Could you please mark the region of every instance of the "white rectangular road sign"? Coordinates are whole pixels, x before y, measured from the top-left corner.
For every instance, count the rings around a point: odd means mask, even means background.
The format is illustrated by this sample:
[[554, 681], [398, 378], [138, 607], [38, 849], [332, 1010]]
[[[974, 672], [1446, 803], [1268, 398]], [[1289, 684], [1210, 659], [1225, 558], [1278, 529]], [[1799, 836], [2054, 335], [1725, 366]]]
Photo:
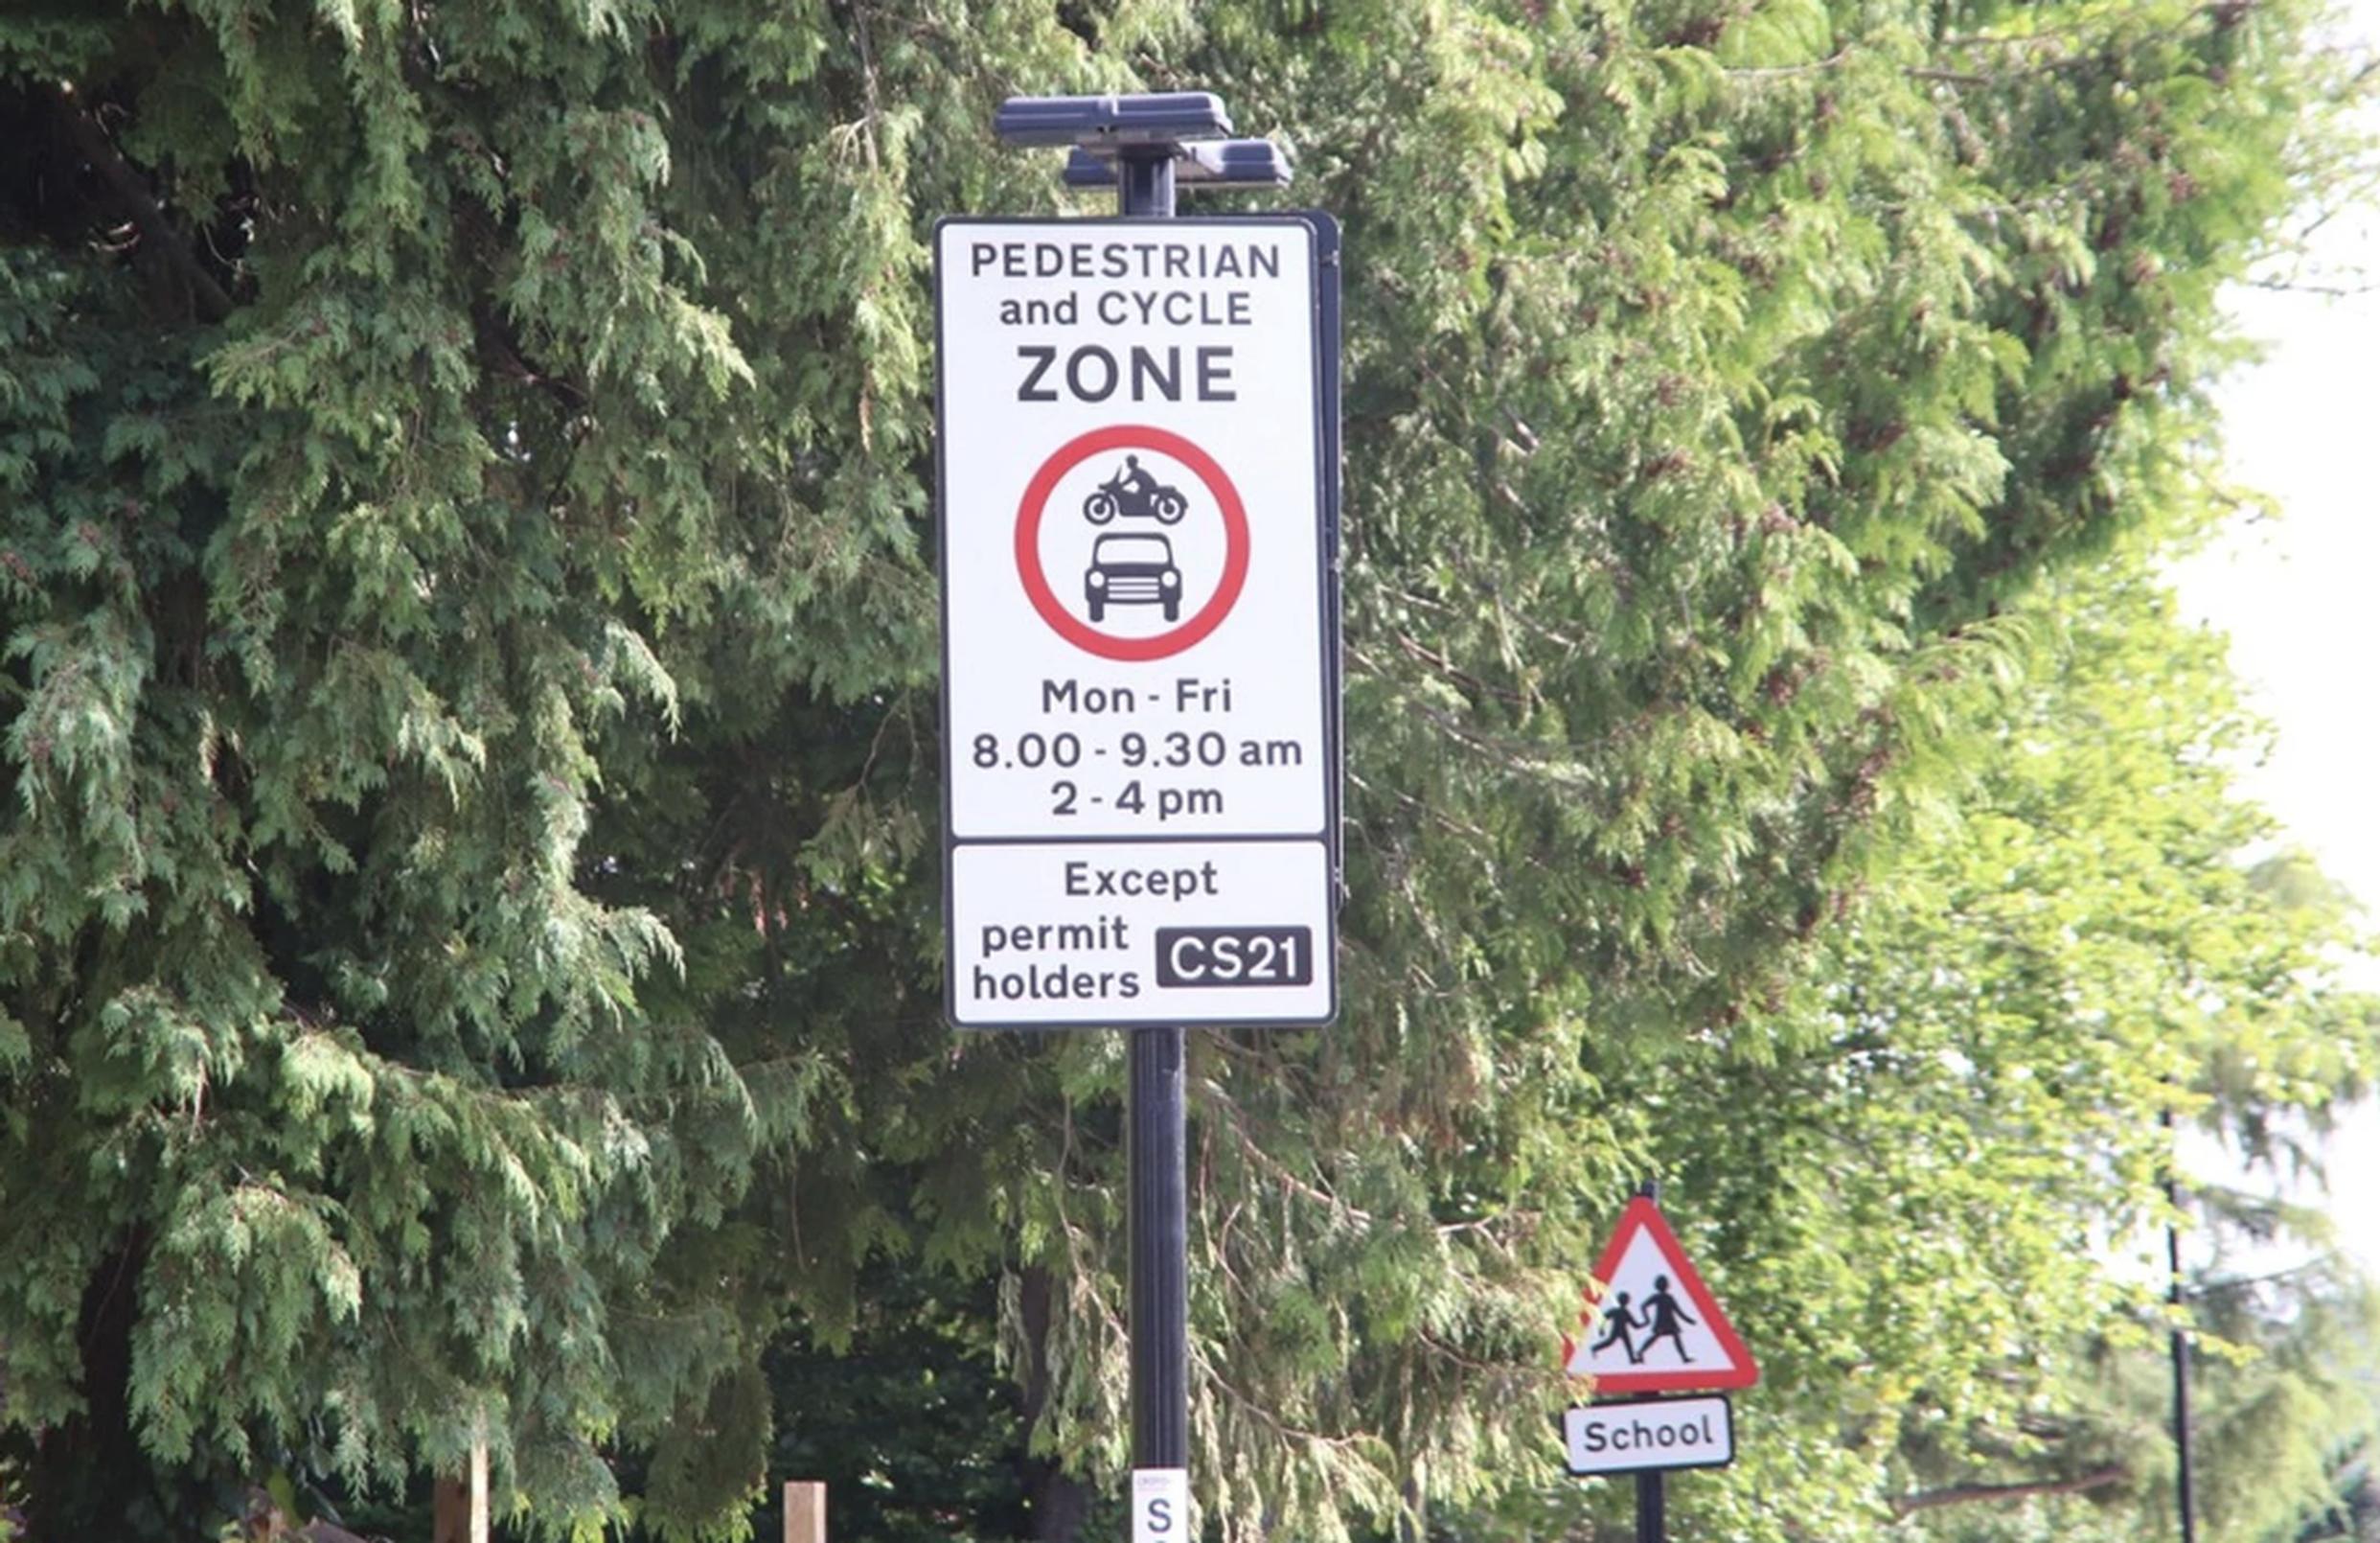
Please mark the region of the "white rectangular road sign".
[[1187, 1468], [1141, 1468], [1133, 1470], [1132, 1489], [1132, 1543], [1179, 1543], [1192, 1535]]
[[1319, 1022], [1329, 1016], [1330, 877], [1325, 847], [1315, 841], [982, 843], [960, 845], [952, 857], [952, 1020], [962, 1026], [1198, 1022], [1223, 1011], [1237, 1021], [1284, 1025]]
[[[938, 229], [947, 836], [952, 1022], [971, 1026], [1323, 1022], [1335, 1003], [1330, 840], [1337, 810], [1336, 625], [1325, 457], [1336, 439], [1326, 421], [1317, 227], [1304, 219], [948, 220]], [[1156, 932], [1176, 924], [1250, 933], [1215, 938], [1225, 957], [1291, 943], [1307, 952], [1298, 982], [1229, 980], [1158, 967]], [[1233, 898], [1071, 893], [1062, 884], [1065, 847], [1107, 843], [1132, 853], [1074, 857], [1169, 872], [1212, 860]], [[1041, 928], [1036, 958], [985, 942]], [[1260, 890], [1247, 878], [1260, 867], [1293, 889]]]
[[1565, 1414], [1565, 1434], [1568, 1472], [1578, 1475], [1721, 1466], [1733, 1461], [1734, 1445], [1730, 1402], [1724, 1394], [1692, 1397], [1656, 1398], [1569, 1408]]

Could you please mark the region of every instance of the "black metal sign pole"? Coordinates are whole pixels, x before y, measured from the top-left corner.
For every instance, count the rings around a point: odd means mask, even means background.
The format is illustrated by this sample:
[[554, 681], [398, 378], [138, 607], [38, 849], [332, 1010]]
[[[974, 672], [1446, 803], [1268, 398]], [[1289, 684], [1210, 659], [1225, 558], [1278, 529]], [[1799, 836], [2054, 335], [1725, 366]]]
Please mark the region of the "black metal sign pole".
[[[1130, 1309], [1133, 1460], [1135, 1469], [1187, 1468], [1188, 1453], [1185, 1029], [1168, 1027], [1129, 1030]], [[1162, 144], [1122, 150], [1116, 158], [1120, 215], [1171, 219], [1177, 212], [1174, 146]]]
[[[1129, 1030], [1129, 1273], [1133, 1460], [1135, 1470], [1188, 1467], [1186, 1117], [1184, 1028], [1169, 1027]], [[1122, 150], [1116, 158], [1120, 215], [1171, 219], [1177, 212], [1174, 146], [1162, 144]]]
[[1133, 1464], [1136, 1469], [1188, 1467], [1187, 1310], [1184, 1029], [1174, 1027], [1130, 1030], [1130, 1317]]
[[[1665, 1474], [1661, 1469], [1640, 1470], [1636, 1476], [1636, 1543], [1666, 1543], [1665, 1504]], [[1659, 1196], [1659, 1180], [1646, 1180], [1639, 1184], [1638, 1194], [1658, 1205]]]
[[[2180, 1543], [2196, 1543], [2192, 1446], [2191, 1378], [2191, 1348], [2188, 1335], [2185, 1286], [2177, 1220], [2169, 1219], [2167, 1226], [2169, 1278], [2168, 1301], [2175, 1310], [2170, 1341], [2172, 1386], [2173, 1437], [2177, 1457], [2177, 1490]], [[2164, 1188], [2168, 1205], [2178, 1219], [2183, 1198], [2169, 1138], [2174, 1122], [2170, 1106], [2161, 1113], [2161, 1124], [2168, 1134], [2168, 1156]]]
[[1636, 1474], [1636, 1543], [1666, 1543], [1664, 1472], [1660, 1470], [1641, 1470]]

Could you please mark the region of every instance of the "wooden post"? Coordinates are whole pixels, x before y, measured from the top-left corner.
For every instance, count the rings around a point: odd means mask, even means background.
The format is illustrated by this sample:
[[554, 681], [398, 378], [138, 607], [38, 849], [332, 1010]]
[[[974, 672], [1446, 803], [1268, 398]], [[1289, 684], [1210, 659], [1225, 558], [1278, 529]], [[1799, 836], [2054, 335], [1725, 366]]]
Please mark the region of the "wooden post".
[[439, 1479], [434, 1491], [433, 1543], [491, 1543], [488, 1450], [484, 1439], [473, 1442], [467, 1473]]
[[827, 1543], [826, 1518], [827, 1505], [826, 1486], [824, 1483], [789, 1481], [783, 1486], [783, 1543]]

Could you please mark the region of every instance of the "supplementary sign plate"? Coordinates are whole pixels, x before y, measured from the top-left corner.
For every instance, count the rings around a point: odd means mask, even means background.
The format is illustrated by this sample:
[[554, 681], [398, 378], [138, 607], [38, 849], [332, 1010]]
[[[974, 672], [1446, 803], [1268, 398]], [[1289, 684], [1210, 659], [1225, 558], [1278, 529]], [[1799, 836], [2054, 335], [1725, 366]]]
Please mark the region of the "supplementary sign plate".
[[1314, 1016], [1327, 974], [1329, 874], [1320, 842], [1211, 841], [1193, 843], [963, 843], [952, 855], [952, 1015], [961, 1025], [1028, 1019], [1043, 1025], [1109, 1025], [1122, 1017], [1193, 1017], [1218, 1002], [1235, 1003], [1235, 1016], [1262, 1022], [1293, 1022]]
[[1653, 1398], [1570, 1408], [1564, 1421], [1568, 1469], [1574, 1475], [1723, 1466], [1734, 1460], [1734, 1441], [1729, 1400], [1723, 1395], [1678, 1398]]
[[1182, 1468], [1141, 1468], [1133, 1470], [1132, 1489], [1132, 1543], [1180, 1543], [1191, 1536], [1188, 1472]]

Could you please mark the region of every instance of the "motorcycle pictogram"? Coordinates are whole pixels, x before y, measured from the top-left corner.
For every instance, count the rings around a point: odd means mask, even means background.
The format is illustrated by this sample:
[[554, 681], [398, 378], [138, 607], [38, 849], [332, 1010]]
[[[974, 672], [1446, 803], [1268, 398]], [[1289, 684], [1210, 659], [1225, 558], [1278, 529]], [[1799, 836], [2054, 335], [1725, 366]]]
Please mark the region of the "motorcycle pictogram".
[[1138, 456], [1127, 455], [1127, 468], [1117, 472], [1086, 498], [1082, 509], [1087, 519], [1094, 525], [1106, 525], [1120, 515], [1127, 518], [1152, 518], [1165, 525], [1179, 523], [1188, 509], [1187, 499], [1179, 489], [1161, 483], [1139, 466]]

